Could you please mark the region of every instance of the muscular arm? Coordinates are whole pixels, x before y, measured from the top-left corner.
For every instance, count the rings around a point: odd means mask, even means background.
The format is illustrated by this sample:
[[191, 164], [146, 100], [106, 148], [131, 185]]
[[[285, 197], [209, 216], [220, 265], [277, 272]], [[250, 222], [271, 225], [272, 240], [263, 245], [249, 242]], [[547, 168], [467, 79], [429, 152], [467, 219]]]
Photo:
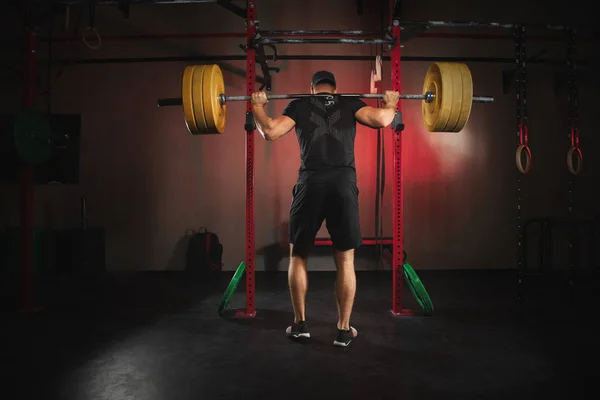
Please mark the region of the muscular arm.
[[368, 106], [363, 107], [358, 110], [355, 115], [357, 121], [361, 124], [375, 129], [379, 128], [383, 128], [389, 126], [392, 122], [394, 118], [396, 111], [396, 105], [391, 106], [386, 106], [382, 108], [376, 108]]
[[393, 121], [396, 111], [399, 98], [399, 92], [387, 90], [384, 94], [383, 99], [384, 106], [381, 108], [375, 108], [368, 106], [361, 107], [355, 114], [356, 120], [361, 124], [375, 129], [389, 126]]
[[268, 141], [273, 141], [283, 136], [293, 129], [295, 125], [295, 121], [290, 117], [283, 115], [273, 118], [269, 117], [266, 113], [263, 106], [257, 105], [253, 105], [252, 109], [257, 128], [264, 138]]

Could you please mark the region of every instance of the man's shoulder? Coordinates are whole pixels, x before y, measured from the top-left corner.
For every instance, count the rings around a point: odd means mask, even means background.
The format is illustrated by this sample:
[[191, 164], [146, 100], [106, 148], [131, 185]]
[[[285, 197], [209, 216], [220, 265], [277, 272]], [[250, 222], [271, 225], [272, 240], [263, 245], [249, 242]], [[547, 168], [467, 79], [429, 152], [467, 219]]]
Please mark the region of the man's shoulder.
[[336, 102], [337, 104], [337, 108], [350, 113], [354, 114], [360, 109], [368, 105], [362, 101], [359, 97], [349, 96], [337, 96]]
[[300, 99], [293, 99], [285, 105], [283, 112], [283, 114], [295, 113], [298, 109], [299, 104], [298, 101]]
[[286, 108], [295, 107], [297, 107], [303, 104], [305, 99], [306, 98], [299, 98], [295, 99], [292, 99], [288, 104], [287, 102]]
[[353, 105], [358, 104], [362, 104], [366, 105], [366, 104], [362, 98], [357, 95], [346, 96], [340, 95], [339, 97], [340, 101], [342, 101], [346, 104], [351, 104]]

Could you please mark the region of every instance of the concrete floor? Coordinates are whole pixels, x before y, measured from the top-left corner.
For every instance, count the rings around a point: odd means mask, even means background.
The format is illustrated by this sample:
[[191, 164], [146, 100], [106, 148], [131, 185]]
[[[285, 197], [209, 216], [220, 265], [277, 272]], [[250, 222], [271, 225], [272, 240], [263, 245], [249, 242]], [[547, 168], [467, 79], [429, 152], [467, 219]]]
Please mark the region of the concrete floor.
[[[359, 331], [359, 338], [346, 350], [331, 346], [335, 333], [336, 307], [333, 295], [334, 272], [310, 272], [307, 316], [313, 338], [301, 343], [290, 342], [283, 333], [292, 317], [285, 272], [257, 274], [256, 301], [258, 312], [254, 321], [217, 316], [216, 308], [232, 274], [225, 272], [220, 280], [209, 284], [193, 281], [178, 273], [140, 273], [93, 282], [72, 280], [45, 284], [44, 311], [27, 317], [11, 311], [10, 299], [4, 298], [2, 338], [2, 384], [8, 399], [59, 399], [63, 400], [112, 399], [344, 399], [597, 399], [600, 370], [595, 363], [599, 330], [592, 328], [597, 318], [598, 280], [580, 279], [571, 290], [564, 280], [526, 279], [525, 303], [516, 303], [516, 275], [514, 271], [417, 271], [434, 302], [435, 315], [424, 317], [407, 288], [404, 293], [405, 304], [418, 312], [415, 317], [395, 318], [388, 313], [391, 303], [391, 274], [387, 272], [359, 272], [357, 297], [352, 323]], [[244, 307], [243, 281], [229, 307]]]

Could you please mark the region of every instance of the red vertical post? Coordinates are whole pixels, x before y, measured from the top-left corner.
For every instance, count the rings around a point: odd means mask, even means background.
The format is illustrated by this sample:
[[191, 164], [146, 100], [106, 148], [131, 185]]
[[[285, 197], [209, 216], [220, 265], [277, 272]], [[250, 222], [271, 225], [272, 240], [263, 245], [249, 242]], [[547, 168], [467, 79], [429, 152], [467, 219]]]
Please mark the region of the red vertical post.
[[[34, 214], [34, 197], [33, 188], [34, 166], [24, 163], [21, 169], [20, 180], [21, 207], [20, 208], [20, 256], [22, 284], [21, 301], [21, 311], [26, 312], [33, 312], [38, 309], [34, 306], [33, 291], [33, 236]], [[23, 109], [30, 109], [35, 107], [36, 97], [36, 38], [34, 27], [30, 26], [27, 33], [27, 38], [25, 60], [25, 69], [23, 93]]]
[[[255, 297], [255, 232], [254, 209], [254, 135], [255, 131], [252, 123], [252, 109], [251, 102], [248, 100], [246, 110], [247, 119], [246, 128], [246, 256], [245, 260], [246, 266], [246, 309], [235, 313], [239, 317], [253, 318], [256, 314]], [[256, 6], [257, 0], [248, 0], [246, 10], [247, 47], [246, 70], [246, 91], [248, 96], [251, 96], [255, 89], [255, 50], [251, 43], [256, 31]]]
[[[396, 127], [393, 131], [394, 152], [393, 195], [393, 240], [392, 263], [392, 314], [396, 316], [413, 316], [413, 311], [402, 307], [403, 263], [403, 201], [402, 178], [402, 128]], [[392, 48], [390, 54], [391, 81], [393, 90], [401, 93], [401, 49], [400, 34], [401, 28], [398, 20], [394, 19], [392, 1], [392, 7], [391, 11], [392, 19], [392, 33], [395, 38], [395, 43]], [[401, 113], [402, 110], [401, 103], [399, 99], [396, 112]]]

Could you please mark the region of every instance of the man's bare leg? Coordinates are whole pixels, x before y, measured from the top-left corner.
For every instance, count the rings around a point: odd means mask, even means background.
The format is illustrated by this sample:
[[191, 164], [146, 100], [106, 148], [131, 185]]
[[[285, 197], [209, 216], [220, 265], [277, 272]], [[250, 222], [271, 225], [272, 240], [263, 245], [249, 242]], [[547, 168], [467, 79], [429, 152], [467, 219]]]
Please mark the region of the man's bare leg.
[[356, 290], [356, 278], [354, 266], [354, 250], [342, 251], [334, 250], [334, 256], [337, 272], [335, 288], [338, 310], [338, 317], [337, 328], [346, 331], [350, 329], [350, 318], [352, 311]]
[[308, 285], [307, 270], [307, 258], [293, 253], [293, 244], [290, 244], [290, 262], [288, 272], [288, 281], [291, 298], [294, 311], [294, 323], [306, 320], [305, 309], [305, 302]]

